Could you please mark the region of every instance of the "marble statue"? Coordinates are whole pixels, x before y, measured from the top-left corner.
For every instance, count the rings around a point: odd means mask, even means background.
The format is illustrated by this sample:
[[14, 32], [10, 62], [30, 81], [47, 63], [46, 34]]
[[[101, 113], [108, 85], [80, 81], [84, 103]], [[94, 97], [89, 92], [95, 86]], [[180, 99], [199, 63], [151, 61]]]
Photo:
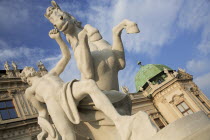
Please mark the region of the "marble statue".
[[129, 88], [125, 86], [122, 86], [121, 89], [123, 92], [123, 93], [128, 94], [129, 92]]
[[[48, 7], [46, 11], [45, 16], [54, 26], [58, 30], [62, 32], [66, 37], [67, 40], [70, 44], [73, 50], [77, 65], [77, 66], [81, 73], [81, 82], [85, 81], [90, 80], [94, 81], [98, 88], [98, 92], [103, 93], [107, 96], [103, 96], [103, 105], [109, 104], [110, 108], [112, 106], [110, 102], [114, 104], [119, 114], [130, 115], [131, 111], [131, 102], [129, 98], [126, 94], [119, 92], [118, 77], [118, 71], [124, 69], [125, 65], [125, 58], [123, 44], [121, 38], [121, 33], [123, 29], [126, 29], [127, 33], [138, 33], [139, 31], [137, 24], [129, 20], [124, 20], [119, 24], [113, 28], [113, 44], [112, 46], [106, 41], [102, 39], [102, 37], [97, 29], [88, 24], [83, 27], [81, 26], [81, 22], [79, 22], [72, 16], [68, 13], [62, 11], [58, 4], [54, 1], [51, 1], [53, 7]], [[154, 127], [146, 113], [140, 112], [131, 117], [126, 116], [129, 121], [124, 120], [124, 124], [129, 125], [125, 127], [121, 124], [116, 123], [121, 121], [115, 121], [113, 113], [110, 116], [108, 112], [105, 112], [102, 108], [98, 108], [94, 100], [92, 101], [95, 105], [96, 109], [88, 110], [85, 113], [80, 110], [80, 116], [86, 116], [81, 119], [85, 124], [78, 128], [80, 134], [84, 133], [84, 132], [80, 130], [87, 126], [90, 131], [85, 133], [85, 137], [89, 136], [93, 139], [101, 140], [110, 139], [126, 139], [124, 140], [133, 139], [145, 139], [154, 135], [157, 131], [156, 127]], [[81, 108], [81, 105], [85, 99], [86, 94], [90, 94], [90, 95], [93, 100], [92, 93], [87, 93], [77, 100], [81, 101], [78, 107]], [[144, 122], [148, 123], [147, 127], [140, 126]], [[65, 45], [60, 41], [56, 41], [60, 46]], [[137, 128], [143, 132], [139, 133], [133, 128]], [[108, 136], [106, 137], [101, 137], [100, 133]], [[85, 106], [89, 107], [90, 102], [87, 102]], [[104, 115], [99, 112], [101, 110]], [[123, 128], [120, 131], [119, 128]], [[48, 35], [52, 36], [51, 33]], [[110, 135], [110, 130], [112, 132]], [[54, 30], [51, 32], [55, 32]]]
[[44, 71], [42, 70], [46, 71], [47, 71], [47, 70], [44, 65], [40, 60], [37, 64], [37, 65], [39, 69], [39, 71]]
[[[99, 88], [94, 80], [90, 79], [74, 80], [65, 84], [59, 76], [62, 73], [70, 59], [70, 53], [68, 48], [64, 41], [61, 39], [60, 34], [57, 29], [54, 29], [49, 32], [49, 36], [56, 41], [59, 45], [62, 53], [62, 57], [53, 69], [51, 70], [45, 75], [41, 77], [32, 67], [25, 67], [21, 73], [22, 80], [28, 83], [30, 87], [26, 89], [25, 95], [26, 97], [38, 111], [39, 114], [38, 121], [43, 131], [37, 136], [39, 140], [45, 139], [46, 137], [50, 137], [51, 139], [55, 139], [59, 137], [56, 131], [60, 134], [63, 140], [75, 140], [74, 128], [73, 124], [80, 124], [80, 116], [77, 107], [79, 103], [85, 96], [89, 95], [93, 101], [97, 109], [101, 110], [105, 115], [111, 119], [114, 123], [122, 140], [127, 140], [131, 139], [131, 134], [133, 135], [133, 139], [137, 139], [141, 138], [143, 134], [136, 132], [135, 128], [139, 127], [146, 130], [150, 133], [152, 133], [148, 135], [151, 136], [156, 133], [156, 128], [152, 124], [149, 119], [147, 113], [140, 112], [133, 116], [121, 116], [115, 109], [109, 100], [105, 95]], [[84, 30], [78, 34], [79, 44], [82, 44], [87, 41], [87, 32]], [[143, 121], [148, 123], [147, 128], [141, 127], [139, 123]], [[49, 118], [49, 114], [52, 119], [52, 121], [55, 127], [50, 123]]]
[[[55, 1], [52, 1], [53, 7], [48, 7], [46, 11], [45, 17], [54, 25], [55, 29], [52, 29], [49, 33], [50, 38], [54, 39], [61, 49], [62, 57], [52, 69], [43, 76], [32, 67], [25, 67], [20, 75], [22, 80], [30, 85], [25, 92], [26, 97], [38, 111], [38, 123], [43, 131], [37, 136], [38, 140], [76, 140], [77, 135], [86, 137], [96, 140], [163, 140], [170, 139], [168, 133], [173, 136], [174, 130], [182, 128], [182, 130], [176, 133], [179, 137], [188, 140], [190, 140], [185, 138], [198, 130], [190, 126], [199, 126], [201, 120], [204, 124], [209, 123], [209, 119], [201, 113], [196, 114], [189, 119], [185, 117], [180, 121], [176, 122], [168, 127], [157, 133], [157, 128], [155, 127], [146, 113], [140, 111], [132, 116], [126, 115], [121, 115], [119, 110], [124, 108], [115, 108], [114, 103], [122, 101], [122, 97], [127, 97], [127, 95], [118, 91], [119, 90], [118, 79], [118, 71], [123, 69], [125, 66], [125, 58], [123, 44], [120, 36], [123, 29], [126, 29], [127, 33], [138, 33], [139, 31], [137, 24], [129, 20], [125, 20], [113, 28], [113, 44], [112, 46], [102, 38], [98, 30], [90, 25], [85, 25], [83, 29], [82, 25], [73, 16], [61, 10], [61, 9]], [[71, 57], [69, 49], [61, 37], [59, 30], [65, 35], [73, 50], [77, 65], [81, 73], [81, 80], [75, 80], [66, 83], [58, 76], [63, 72]], [[82, 103], [87, 96], [91, 97], [92, 103], [89, 102], [88, 107], [91, 106], [92, 112], [89, 110], [84, 113], [81, 108], [81, 106], [88, 106]], [[7, 62], [4, 69], [9, 70], [9, 66]], [[129, 104], [129, 102], [124, 101], [119, 105]], [[195, 134], [199, 139], [200, 132]], [[205, 119], [199, 120], [202, 116]], [[127, 88], [123, 90], [127, 92]], [[83, 128], [87, 128], [84, 132]], [[191, 125], [185, 125], [189, 124], [188, 119]], [[98, 122], [98, 125], [93, 124]], [[147, 82], [151, 85], [150, 81]], [[101, 113], [103, 115], [97, 115]]]
[[[81, 79], [93, 79], [97, 84], [101, 90], [107, 90], [105, 91], [114, 90], [119, 90], [118, 79], [118, 71], [124, 69], [125, 65], [125, 58], [123, 44], [121, 38], [122, 29], [126, 29], [127, 33], [138, 33], [139, 31], [137, 24], [133, 22], [128, 20], [124, 20], [118, 25], [113, 28], [113, 45], [110, 45], [107, 41], [103, 40], [101, 35], [97, 29], [88, 24], [82, 27], [80, 22], [77, 21], [73, 16], [66, 12], [62, 11], [58, 4], [54, 1], [52, 2], [53, 7], [48, 7], [46, 11], [45, 17], [60, 31], [66, 36], [66, 39], [70, 44], [73, 49], [75, 58], [77, 62], [78, 67], [81, 72]], [[78, 35], [82, 30], [86, 30], [88, 37], [88, 41], [84, 42], [83, 41], [83, 45], [78, 45], [79, 39]]]
[[[62, 11], [58, 4], [54, 1], [52, 1], [52, 7], [48, 7], [46, 11], [45, 16], [54, 26], [56, 28], [63, 33], [66, 37], [66, 39], [70, 44], [73, 49], [75, 59], [76, 59], [77, 66], [81, 73], [81, 80], [86, 79], [93, 79], [97, 84], [100, 89], [104, 91], [104, 92], [108, 97], [112, 103], [115, 103], [115, 107], [120, 114], [125, 115], [131, 115], [131, 101], [128, 95], [119, 92], [118, 77], [118, 72], [125, 67], [125, 59], [123, 46], [121, 38], [121, 33], [123, 29], [126, 29], [127, 33], [136, 33], [140, 31], [135, 23], [128, 20], [123, 20], [120, 24], [113, 28], [113, 44], [112, 46], [106, 41], [102, 39], [102, 37], [97, 29], [88, 24], [83, 27], [81, 26], [81, 22], [77, 21], [73, 16], [66, 12]], [[84, 30], [87, 32], [87, 39], [88, 40], [79, 45], [79, 39], [78, 34]], [[90, 101], [86, 100], [86, 104], [89, 104]], [[126, 104], [119, 103], [119, 102], [124, 102], [125, 100]], [[86, 99], [82, 100], [85, 102]]]
[[5, 70], [10, 70], [10, 67], [7, 61], [6, 61], [4, 65]]
[[17, 70], [17, 64], [16, 63], [12, 61], [12, 66], [14, 70]]

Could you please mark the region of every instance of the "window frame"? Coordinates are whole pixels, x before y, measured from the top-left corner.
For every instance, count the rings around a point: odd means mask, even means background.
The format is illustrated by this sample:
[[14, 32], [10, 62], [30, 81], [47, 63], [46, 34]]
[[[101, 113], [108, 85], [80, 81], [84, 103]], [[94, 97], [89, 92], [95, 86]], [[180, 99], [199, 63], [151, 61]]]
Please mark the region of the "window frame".
[[[0, 103], [4, 103], [5, 105], [5, 107], [1, 108], [0, 109], [0, 116], [2, 121], [4, 121], [18, 118], [18, 113], [15, 107], [14, 101], [11, 99], [6, 99], [8, 100], [4, 100], [0, 101]], [[1, 110], [7, 111], [7, 113], [9, 116], [9, 117], [5, 119], [5, 117], [4, 119], [2, 113], [1, 115]], [[14, 114], [15, 112], [16, 117], [12, 117], [11, 112], [8, 110], [13, 109], [14, 109]], [[13, 106], [7, 107], [9, 106], [5, 103], [9, 102], [11, 101], [12, 105]]]
[[[184, 101], [180, 102], [180, 103], [176, 105], [177, 109], [181, 112], [183, 116], [187, 116], [187, 115], [195, 113], [193, 111], [188, 104]], [[183, 107], [181, 108], [185, 111], [180, 111], [182, 110], [178, 107]], [[187, 109], [185, 106], [184, 108], [183, 102], [187, 107]], [[191, 113], [187, 112], [189, 111], [193, 112]], [[187, 113], [187, 114], [186, 115], [186, 113]]]

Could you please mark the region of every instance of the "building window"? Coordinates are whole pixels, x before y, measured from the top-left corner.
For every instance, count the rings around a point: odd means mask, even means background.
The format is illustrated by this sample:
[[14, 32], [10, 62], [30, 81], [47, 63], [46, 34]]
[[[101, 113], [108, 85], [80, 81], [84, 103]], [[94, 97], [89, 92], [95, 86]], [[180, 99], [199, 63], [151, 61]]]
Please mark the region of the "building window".
[[157, 81], [158, 84], [160, 84], [165, 81], [164, 80], [163, 78], [159, 78]]
[[210, 108], [206, 103], [200, 96], [199, 94], [197, 95], [196, 96], [205, 107], [210, 111]]
[[181, 101], [181, 103], [177, 105], [177, 107], [181, 113], [185, 116], [193, 113], [193, 112], [187, 104], [183, 101], [182, 103]]
[[158, 118], [155, 118], [154, 120], [157, 125], [160, 129], [164, 128], [165, 126], [162, 121]]
[[2, 120], [6, 120], [10, 119], [17, 118], [17, 114], [14, 106], [12, 100], [9, 100], [5, 101], [0, 101], [0, 113]]

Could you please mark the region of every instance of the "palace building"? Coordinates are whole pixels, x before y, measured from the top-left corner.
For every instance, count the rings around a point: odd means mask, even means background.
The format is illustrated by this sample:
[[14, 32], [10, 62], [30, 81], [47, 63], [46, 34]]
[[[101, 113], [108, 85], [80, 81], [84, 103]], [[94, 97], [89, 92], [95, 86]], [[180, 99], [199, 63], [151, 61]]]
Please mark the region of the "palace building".
[[151, 119], [158, 128], [162, 128], [180, 118], [189, 114], [199, 111], [204, 111], [209, 118], [210, 116], [210, 101], [205, 95], [193, 81], [193, 76], [187, 73], [182, 69], [178, 69], [178, 71], [175, 71], [168, 67], [168, 66], [156, 64], [148, 64], [141, 67], [137, 74], [136, 73], [135, 82], [137, 93], [129, 93], [132, 100], [132, 110], [134, 114], [140, 110], [145, 111], [149, 115]]
[[[137, 93], [127, 93], [130, 97], [132, 101], [132, 115], [139, 111], [145, 111], [150, 117], [156, 126], [160, 129], [180, 118], [189, 114], [202, 110], [210, 117], [210, 103], [208, 98], [202, 92], [199, 88], [193, 81], [193, 76], [180, 69], [176, 71], [164, 65], [148, 64], [141, 67], [135, 78], [135, 82]], [[36, 109], [28, 102], [24, 96], [25, 89], [29, 86], [27, 84], [22, 82], [20, 76], [21, 70], [17, 68], [17, 66], [13, 61], [11, 70], [8, 63], [5, 63], [5, 70], [0, 70], [0, 140], [36, 140], [37, 135], [41, 130], [37, 122], [37, 117], [38, 115]], [[47, 73], [47, 71], [43, 63], [39, 62], [38, 67], [40, 74], [43, 75]]]
[[[32, 105], [31, 103], [27, 101], [24, 95], [25, 91], [25, 90], [28, 86], [27, 84], [21, 81], [20, 74], [21, 70], [17, 68], [17, 66], [13, 61], [12, 65], [12, 69], [10, 69], [10, 65], [6, 62], [4, 66], [6, 70], [0, 70], [0, 140], [36, 140], [37, 134], [39, 134], [41, 130], [38, 124], [37, 123], [37, 115], [38, 117], [37, 111]], [[47, 71], [44, 66], [40, 61], [38, 64], [39, 71], [41, 75], [43, 75], [47, 73]]]

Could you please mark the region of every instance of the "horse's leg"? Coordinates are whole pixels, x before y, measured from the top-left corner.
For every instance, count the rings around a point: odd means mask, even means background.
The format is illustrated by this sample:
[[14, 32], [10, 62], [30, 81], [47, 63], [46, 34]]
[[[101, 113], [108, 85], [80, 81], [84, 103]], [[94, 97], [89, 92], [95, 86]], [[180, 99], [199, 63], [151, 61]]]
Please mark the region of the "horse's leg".
[[91, 42], [98, 41], [98, 40], [102, 39], [102, 38], [101, 34], [100, 34], [98, 29], [95, 28], [88, 24], [87, 23], [84, 27], [84, 28], [87, 32], [88, 38]]
[[129, 20], [126, 19], [124, 20], [119, 24], [115, 26], [112, 30], [113, 36], [113, 44], [112, 49], [119, 63], [119, 70], [123, 69], [125, 66], [125, 60], [123, 44], [121, 38], [121, 34], [123, 29], [126, 29], [126, 32], [129, 33], [138, 33], [139, 31], [137, 24]]
[[139, 33], [140, 32], [136, 23], [126, 19], [123, 20], [123, 21], [114, 27], [112, 31], [113, 33], [113, 35], [117, 35], [120, 36], [121, 35], [121, 31], [124, 29], [126, 29], [126, 32], [129, 33]]
[[78, 35], [79, 43], [78, 41], [78, 45], [79, 46], [75, 47], [74, 52], [75, 57], [78, 68], [80, 70], [81, 74], [81, 78], [84, 79], [94, 79], [94, 74], [92, 58], [88, 42], [87, 37], [87, 33], [85, 29], [83, 29]]

